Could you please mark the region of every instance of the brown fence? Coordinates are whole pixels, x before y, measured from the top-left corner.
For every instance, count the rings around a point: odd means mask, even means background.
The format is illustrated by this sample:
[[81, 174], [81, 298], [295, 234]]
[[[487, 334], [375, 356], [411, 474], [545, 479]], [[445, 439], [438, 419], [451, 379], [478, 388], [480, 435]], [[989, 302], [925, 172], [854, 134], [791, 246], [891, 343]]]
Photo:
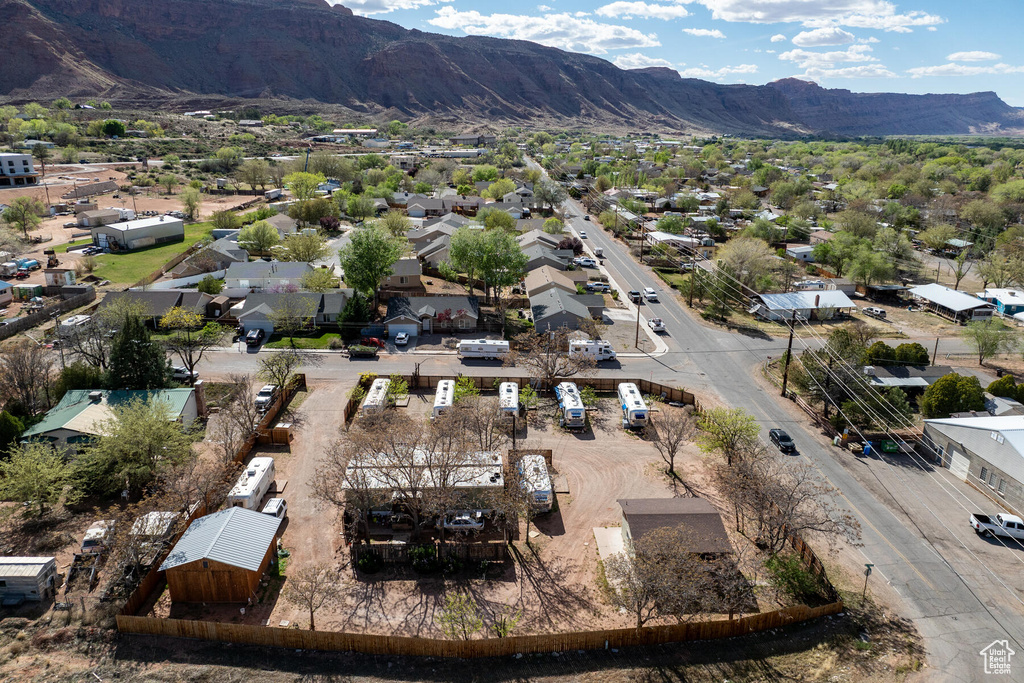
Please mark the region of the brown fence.
[[117, 615], [119, 632], [151, 635], [180, 637], [243, 644], [298, 649], [333, 651], [352, 651], [376, 655], [449, 657], [468, 658], [507, 656], [518, 654], [561, 652], [633, 646], [648, 646], [668, 643], [730, 638], [773, 629], [842, 612], [844, 603], [837, 602], [814, 608], [799, 606], [733, 619], [621, 629], [518, 636], [467, 641], [277, 628], [263, 626]]
[[153, 272], [136, 282], [130, 287], [144, 287], [154, 282], [199, 250], [203, 245], [197, 242], [181, 253], [171, 259], [157, 270]]
[[66, 299], [47, 306], [37, 312], [11, 320], [0, 329], [0, 340], [6, 339], [26, 330], [52, 319], [56, 315], [78, 308], [92, 302], [96, 299], [96, 291], [91, 287], [87, 292]]

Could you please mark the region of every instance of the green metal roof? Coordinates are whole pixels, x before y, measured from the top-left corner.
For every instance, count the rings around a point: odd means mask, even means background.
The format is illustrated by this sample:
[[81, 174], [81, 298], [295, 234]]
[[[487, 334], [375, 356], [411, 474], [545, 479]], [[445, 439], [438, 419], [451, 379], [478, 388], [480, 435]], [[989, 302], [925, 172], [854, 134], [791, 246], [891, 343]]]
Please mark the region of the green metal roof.
[[[42, 421], [31, 427], [22, 435], [26, 438], [40, 435], [63, 428], [88, 408], [91, 404], [89, 396], [94, 390], [69, 390], [57, 405], [47, 412]], [[178, 388], [176, 389], [150, 390], [132, 390], [102, 391], [104, 404], [112, 408], [127, 403], [132, 400], [139, 399], [144, 401], [159, 400], [167, 403], [170, 414], [175, 417], [181, 414], [194, 390], [189, 388]]]

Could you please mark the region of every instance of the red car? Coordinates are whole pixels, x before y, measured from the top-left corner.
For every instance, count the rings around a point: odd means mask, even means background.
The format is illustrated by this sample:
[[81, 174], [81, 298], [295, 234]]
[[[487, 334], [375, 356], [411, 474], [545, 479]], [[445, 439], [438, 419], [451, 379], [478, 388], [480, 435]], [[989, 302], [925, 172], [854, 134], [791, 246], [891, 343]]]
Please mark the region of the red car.
[[361, 344], [365, 346], [374, 346], [378, 348], [383, 349], [386, 347], [385, 343], [378, 338], [374, 337], [369, 337], [361, 339]]
[[15, 279], [21, 280], [29, 278], [30, 274], [28, 270], [18, 270], [15, 275]]

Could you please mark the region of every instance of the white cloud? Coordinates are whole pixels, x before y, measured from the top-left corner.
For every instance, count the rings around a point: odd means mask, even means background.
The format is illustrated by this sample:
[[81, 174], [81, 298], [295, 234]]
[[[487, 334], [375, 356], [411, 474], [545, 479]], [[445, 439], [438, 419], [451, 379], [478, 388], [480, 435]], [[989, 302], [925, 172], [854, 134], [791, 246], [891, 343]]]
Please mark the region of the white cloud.
[[476, 11], [459, 11], [449, 6], [436, 10], [436, 17], [428, 21], [431, 25], [450, 30], [460, 30], [468, 34], [484, 35], [530, 41], [571, 51], [604, 54], [609, 50], [654, 47], [661, 45], [654, 33], [647, 34], [632, 28], [619, 25], [607, 24], [563, 13], [538, 16], [503, 14], [483, 15]]
[[545, 12], [549, 12], [553, 10], [553, 8], [547, 5], [542, 5], [537, 6], [538, 11]]
[[667, 5], [651, 3], [638, 0], [619, 0], [598, 8], [594, 13], [601, 16], [630, 18], [634, 17], [653, 18], [667, 20], [685, 17], [690, 14], [685, 8], [677, 4]]
[[865, 62], [878, 62], [876, 58], [869, 54], [872, 50], [869, 45], [853, 45], [843, 51], [821, 52], [816, 52], [800, 49], [796, 49], [781, 53], [779, 60], [796, 62], [800, 68], [809, 69], [814, 68], [831, 69], [838, 63]]
[[910, 68], [908, 72], [914, 78], [935, 77], [995, 75], [1017, 74], [1024, 73], [1024, 66], [1014, 66], [1003, 63], [999, 63], [992, 65], [976, 66], [949, 63], [942, 65]]
[[668, 60], [650, 57], [641, 53], [632, 53], [618, 56], [613, 62], [617, 67], [624, 69], [632, 69], [652, 67], [665, 67], [672, 68], [672, 64]]
[[898, 76], [881, 64], [872, 64], [838, 68], [825, 68], [815, 67], [807, 69], [801, 77], [814, 80], [825, 80], [831, 78], [894, 78]]
[[793, 44], [799, 47], [814, 47], [840, 45], [849, 44], [855, 42], [856, 38], [852, 33], [836, 27], [828, 27], [826, 28], [819, 28], [799, 33], [792, 40]]
[[740, 64], [742, 65], [720, 67], [719, 69], [711, 69], [705, 65], [679, 71], [682, 77], [689, 78], [696, 78], [712, 80], [720, 80], [732, 75], [741, 74], [752, 74], [758, 72], [758, 66], [753, 64]]
[[710, 37], [723, 39], [727, 37], [719, 29], [703, 29], [685, 28], [682, 32], [698, 37]]
[[871, 36], [870, 37], [858, 39], [857, 42], [865, 44], [876, 44], [881, 42], [877, 37]]
[[711, 10], [713, 18], [731, 22], [760, 23], [798, 23], [811, 28], [835, 26], [878, 29], [887, 31], [908, 32], [915, 26], [932, 26], [946, 22], [944, 18], [919, 11], [897, 14], [895, 5], [885, 0], [692, 0]]
[[992, 61], [998, 60], [1002, 57], [1000, 55], [992, 52], [980, 51], [964, 51], [953, 53], [947, 56], [946, 60], [963, 62]]
[[350, 9], [357, 15], [368, 15], [388, 13], [398, 10], [416, 9], [427, 6], [435, 5], [445, 2], [449, 2], [453, 0], [326, 0], [331, 5], [341, 4]]
[[776, 34], [770, 37], [770, 41], [773, 43], [779, 42], [783, 42], [787, 40], [786, 36], [783, 34]]

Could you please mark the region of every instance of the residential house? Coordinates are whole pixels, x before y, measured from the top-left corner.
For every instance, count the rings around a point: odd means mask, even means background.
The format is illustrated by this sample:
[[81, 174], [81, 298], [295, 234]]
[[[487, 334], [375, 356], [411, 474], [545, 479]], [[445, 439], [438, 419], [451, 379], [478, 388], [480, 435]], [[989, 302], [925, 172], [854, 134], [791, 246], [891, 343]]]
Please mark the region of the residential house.
[[865, 366], [862, 371], [869, 384], [880, 389], [896, 387], [909, 391], [922, 391], [942, 377], [955, 372], [950, 366], [876, 366]]
[[504, 211], [510, 214], [514, 219], [519, 219], [531, 216], [531, 210], [529, 206], [519, 202], [510, 203], [502, 201], [503, 202], [491, 202], [484, 204], [482, 208]]
[[284, 213], [279, 213], [264, 220], [277, 229], [279, 235], [282, 239], [286, 236], [295, 233], [298, 229], [298, 222]]
[[161, 402], [166, 405], [169, 420], [187, 425], [191, 424], [200, 413], [204, 388], [200, 380], [194, 388], [168, 389], [145, 391], [69, 390], [56, 405], [48, 411], [40, 422], [27, 429], [22, 435], [23, 441], [45, 441], [57, 446], [77, 447], [90, 442], [102, 434], [102, 424], [116, 416], [112, 409], [135, 400]]
[[959, 323], [990, 320], [997, 307], [993, 304], [965, 293], [954, 290], [939, 284], [935, 283], [911, 288], [908, 292], [923, 303], [928, 309], [942, 316]]
[[11, 153], [0, 153], [0, 188], [30, 186], [37, 185], [41, 174], [37, 173], [34, 169], [34, 161], [31, 154]]
[[259, 585], [264, 573], [275, 554], [278, 532], [283, 519], [240, 507], [231, 507], [194, 520], [175, 545], [159, 568], [165, 575], [172, 602], [233, 603], [245, 603], [256, 598]]
[[262, 261], [257, 261], [241, 263], [233, 263], [229, 266], [225, 275], [225, 287], [230, 288], [250, 289], [256, 291], [292, 289], [297, 290], [301, 285], [303, 277], [314, 269], [308, 263], [296, 262]]
[[525, 285], [528, 295], [532, 297], [553, 288], [557, 288], [569, 294], [577, 294], [576, 283], [567, 277], [564, 272], [548, 266], [543, 266], [528, 272], [525, 278]]
[[416, 257], [400, 258], [392, 267], [392, 274], [384, 277], [379, 285], [383, 288], [393, 290], [422, 290], [423, 286], [421, 281], [422, 269], [420, 261]]
[[521, 249], [525, 249], [534, 245], [540, 245], [551, 250], [556, 249], [558, 245], [564, 237], [568, 237], [570, 235], [556, 235], [539, 230], [533, 230], [519, 235], [516, 239]]
[[776, 294], [756, 294], [752, 297], [754, 304], [748, 312], [766, 319], [781, 322], [789, 321], [795, 312], [797, 320], [808, 320], [812, 319], [825, 320], [833, 318], [837, 312], [848, 312], [856, 306], [844, 292], [835, 290], [813, 292], [795, 292]]
[[76, 219], [77, 224], [81, 227], [93, 227], [111, 224], [121, 221], [121, 212], [114, 209], [96, 209], [92, 210], [83, 211], [77, 214]]
[[1002, 315], [1011, 316], [1024, 311], [1024, 291], [1016, 289], [996, 288], [988, 288], [982, 293], [978, 294], [978, 298], [984, 301], [994, 304], [998, 313]]
[[447, 212], [457, 212], [464, 214], [474, 215], [488, 202], [483, 198], [478, 196], [453, 194], [441, 197], [443, 210]]
[[[559, 287], [552, 287], [529, 297], [531, 311], [536, 331], [541, 332], [551, 331], [563, 327], [570, 329], [578, 329], [581, 322], [595, 317], [593, 308], [599, 302], [603, 308], [603, 297], [596, 295], [580, 295], [568, 292]], [[600, 310], [596, 317], [600, 317]]]
[[466, 133], [454, 136], [449, 139], [450, 143], [454, 146], [485, 146], [494, 145], [497, 139], [495, 135], [487, 134]]
[[814, 263], [813, 246], [801, 245], [794, 245], [786, 248], [786, 256], [794, 260], [804, 263]]
[[734, 551], [719, 513], [706, 499], [676, 497], [669, 498], [621, 499], [617, 501], [621, 509], [622, 519], [621, 529], [624, 542], [632, 546], [646, 535], [658, 529], [682, 527], [687, 533], [687, 539], [690, 544], [687, 548], [689, 552], [704, 555], [718, 555]]
[[[291, 311], [302, 313], [308, 311], [308, 323], [315, 327], [336, 324], [339, 316], [345, 305], [354, 292], [350, 289], [338, 289], [322, 293], [310, 292], [271, 292], [250, 294], [241, 302], [231, 308], [230, 315], [237, 320], [242, 329], [247, 332], [252, 329], [262, 329], [268, 337], [276, 331], [274, 321], [277, 316], [277, 311], [284, 309], [286, 300]], [[296, 301], [304, 301], [303, 308], [291, 305]]]
[[835, 234], [826, 230], [815, 230], [809, 234], [809, 241], [812, 246], [821, 243], [828, 242], [834, 238]]
[[0, 281], [0, 306], [5, 306], [13, 301], [13, 284], [4, 281]]
[[68, 268], [46, 268], [44, 271], [44, 279], [46, 286], [59, 287], [74, 285], [76, 281], [76, 274], [74, 269]]
[[383, 322], [390, 338], [403, 332], [411, 336], [448, 331], [468, 332], [476, 330], [480, 314], [478, 299], [474, 296], [424, 296], [420, 297], [393, 297], [388, 300], [387, 311]]
[[417, 251], [417, 257], [424, 266], [435, 269], [439, 268], [441, 264], [448, 261], [450, 256], [450, 236], [445, 234], [441, 234], [437, 238], [425, 245]]
[[389, 203], [392, 206], [396, 208], [404, 208], [408, 207], [409, 203], [428, 198], [426, 195], [404, 191], [400, 192], [394, 192], [391, 196]]
[[99, 305], [98, 310], [102, 310], [120, 301], [127, 300], [139, 305], [147, 324], [154, 328], [159, 325], [159, 319], [166, 315], [172, 308], [183, 307], [206, 316], [208, 315], [205, 309], [206, 305], [213, 297], [195, 290], [131, 290], [120, 292], [111, 292], [106, 295]]
[[568, 265], [569, 258], [563, 254], [566, 250], [555, 250], [549, 249], [539, 244], [534, 244], [521, 250], [527, 257], [526, 271], [528, 272], [546, 265], [559, 270], [565, 270]]
[[170, 272], [176, 277], [182, 278], [215, 271], [226, 270], [232, 263], [246, 263], [250, 260], [248, 251], [238, 245], [235, 237], [225, 237], [216, 240], [187, 258]]
[[427, 197], [414, 199], [409, 201], [406, 208], [408, 216], [416, 218], [422, 218], [430, 216], [437, 217], [446, 213], [443, 200], [439, 198]]

